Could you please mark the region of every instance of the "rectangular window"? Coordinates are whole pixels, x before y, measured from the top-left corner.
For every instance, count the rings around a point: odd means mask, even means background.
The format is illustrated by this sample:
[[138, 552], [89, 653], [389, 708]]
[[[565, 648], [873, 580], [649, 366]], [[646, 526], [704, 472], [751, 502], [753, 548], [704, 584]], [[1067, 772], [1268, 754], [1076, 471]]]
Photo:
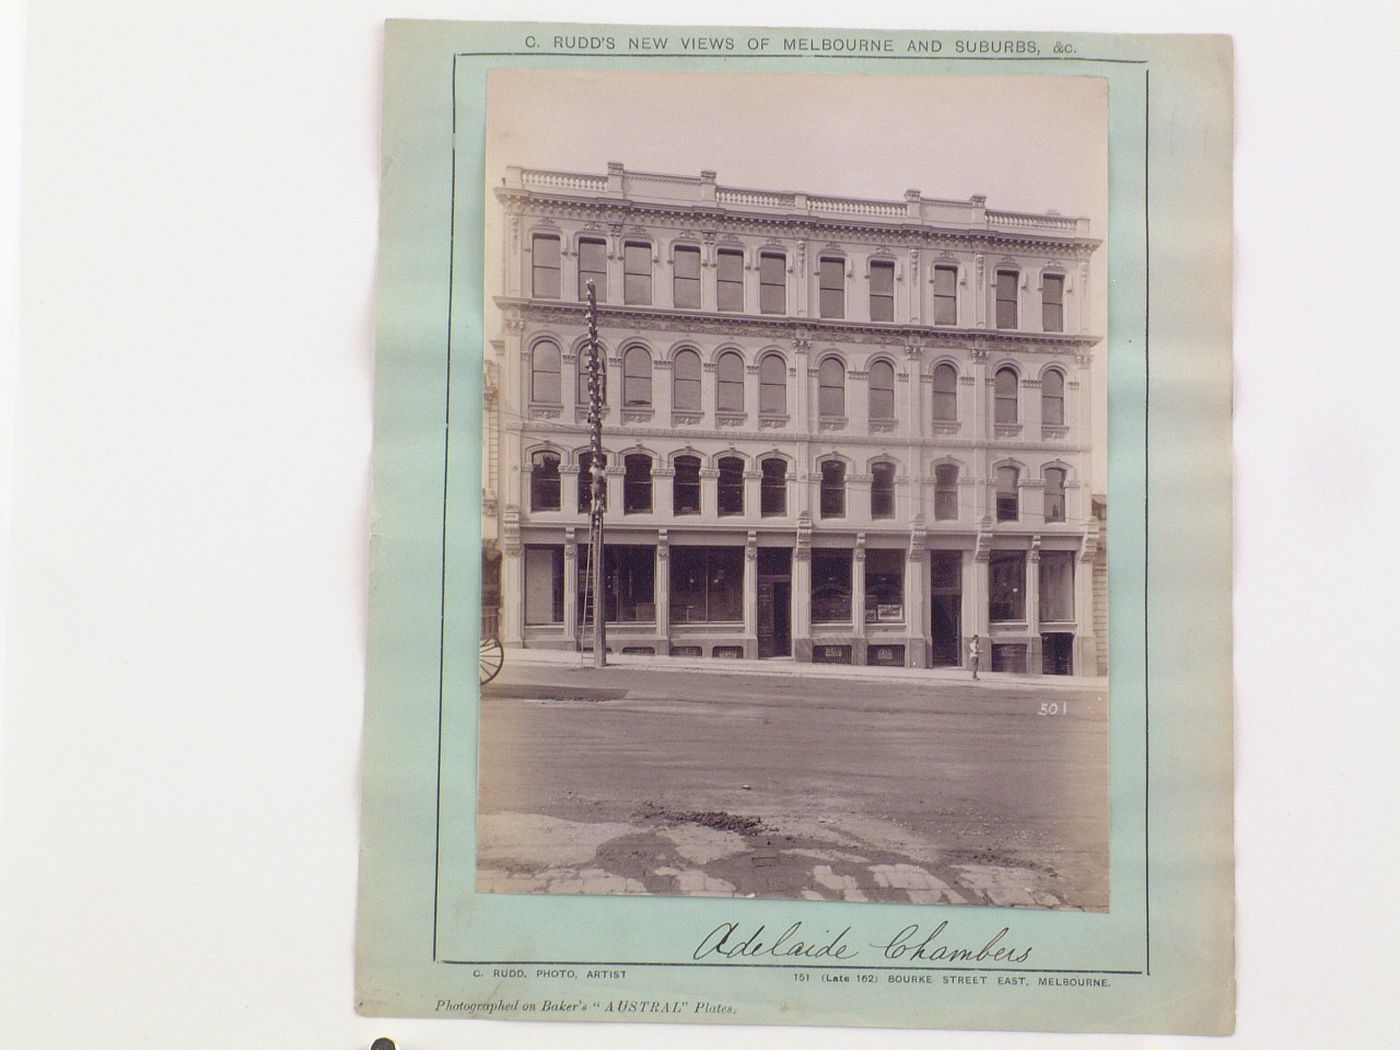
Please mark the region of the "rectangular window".
[[675, 307], [685, 309], [701, 309], [701, 256], [699, 247], [678, 246], [674, 252], [674, 281], [673, 294]]
[[1006, 270], [998, 270], [996, 276], [996, 327], [1003, 329], [1016, 329], [1018, 325], [1018, 285], [1019, 275], [1016, 271]]
[[[603, 578], [604, 582], [602, 602], [606, 621], [622, 623], [646, 623], [655, 621], [655, 546], [618, 546], [607, 544], [604, 548]], [[587, 575], [590, 570], [589, 546], [580, 545], [577, 558], [578, 584], [578, 618], [580, 626], [591, 625], [593, 602], [584, 600], [591, 583]]]
[[904, 552], [900, 550], [871, 549], [866, 552], [864, 609], [866, 623], [904, 622]]
[[709, 547], [671, 546], [670, 551], [670, 614], [672, 623], [738, 623], [743, 621], [742, 599], [744, 562], [744, 549], [740, 547]]
[[1074, 605], [1074, 551], [1046, 551], [1041, 554], [1039, 565], [1039, 616], [1042, 621], [1053, 622], [1066, 622], [1075, 620]]
[[722, 249], [717, 254], [717, 308], [721, 311], [742, 311], [744, 307], [743, 296], [743, 251]]
[[624, 250], [624, 303], [628, 305], [650, 305], [652, 301], [652, 249], [650, 243], [640, 242], [626, 242]]
[[890, 261], [876, 261], [871, 263], [870, 272], [870, 317], [872, 321], [894, 321], [894, 263]]
[[1060, 275], [1043, 275], [1043, 330], [1047, 332], [1063, 332], [1063, 305], [1064, 277]]
[[777, 459], [769, 459], [762, 462], [761, 495], [761, 516], [783, 516], [787, 514], [786, 492], [787, 488], [786, 473], [787, 466], [785, 462]]
[[607, 300], [607, 279], [606, 246], [603, 240], [585, 238], [579, 241], [578, 254], [579, 265], [578, 284], [578, 296], [581, 301], [587, 301], [587, 285], [590, 280], [594, 282], [597, 302], [604, 304]]
[[785, 292], [786, 288], [786, 260], [784, 255], [776, 253], [760, 253], [760, 312], [767, 314], [782, 314], [786, 312]]
[[524, 599], [525, 621], [527, 625], [559, 624], [563, 622], [563, 548], [559, 546], [526, 546], [524, 553]]
[[957, 268], [952, 266], [936, 266], [934, 273], [934, 325], [957, 325], [957, 299], [956, 292]]
[[811, 549], [811, 622], [815, 624], [828, 623], [852, 623], [852, 551], [848, 549]]
[[558, 236], [535, 234], [532, 239], [532, 296], [539, 298], [559, 298], [561, 293], [561, 276], [560, 243]]
[[1025, 551], [1001, 551], [995, 550], [990, 553], [989, 565], [990, 585], [989, 618], [991, 622], [1025, 621], [1026, 617], [1025, 597], [1026, 555]]
[[845, 268], [845, 260], [840, 258], [822, 258], [820, 262], [819, 277], [819, 317], [837, 319], [844, 318]]

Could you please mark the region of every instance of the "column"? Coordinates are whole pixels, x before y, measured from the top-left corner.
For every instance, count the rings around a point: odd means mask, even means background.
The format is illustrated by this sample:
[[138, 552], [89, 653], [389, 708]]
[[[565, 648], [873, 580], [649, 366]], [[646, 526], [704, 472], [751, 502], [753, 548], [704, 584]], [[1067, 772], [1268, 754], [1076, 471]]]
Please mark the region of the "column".
[[1097, 675], [1097, 650], [1101, 640], [1097, 638], [1094, 611], [1094, 568], [1098, 550], [1099, 538], [1096, 521], [1090, 521], [1081, 552], [1075, 563], [1074, 572], [1076, 633], [1072, 670], [1075, 675]]
[[578, 546], [575, 528], [566, 528], [565, 536], [563, 567], [564, 577], [564, 635], [572, 648], [578, 649]]
[[744, 505], [745, 517], [750, 520], [759, 519], [761, 515], [761, 484], [762, 472], [759, 468], [744, 471]]
[[652, 481], [652, 504], [654, 514], [670, 516], [674, 504], [673, 491], [675, 469], [662, 465], [654, 465], [651, 473]]
[[523, 548], [520, 535], [519, 509], [508, 505], [503, 516], [502, 529], [501, 605], [500, 624], [501, 640], [506, 646], [523, 646], [524, 610]]
[[906, 667], [928, 667], [927, 646], [929, 634], [927, 612], [928, 598], [925, 585], [928, 581], [928, 563], [925, 555], [923, 534], [917, 531], [912, 537], [905, 565], [905, 612], [908, 628]]
[[720, 472], [715, 468], [703, 468], [699, 471], [701, 490], [701, 518], [703, 522], [712, 523], [718, 518], [717, 499], [717, 479]]
[[978, 550], [964, 552], [963, 634], [961, 660], [962, 666], [968, 666], [967, 643], [973, 634], [979, 635], [982, 647], [982, 669], [990, 669], [990, 632], [989, 609], [990, 580], [989, 559], [989, 533], [978, 537]]
[[743, 574], [743, 646], [745, 659], [756, 659], [758, 654], [757, 644], [758, 564], [757, 532], [752, 530], [747, 533]]
[[792, 563], [792, 627], [794, 660], [801, 662], [810, 662], [812, 657], [812, 645], [810, 611], [811, 589], [811, 573], [809, 536], [804, 536], [799, 527]]
[[853, 632], [852, 660], [853, 664], [862, 665], [866, 664], [865, 619], [865, 547], [866, 537], [864, 532], [857, 534], [852, 567], [852, 606]]
[[657, 647], [657, 655], [669, 655], [670, 650], [669, 595], [669, 549], [668, 530], [662, 529], [658, 531], [655, 555], [655, 572], [654, 587]]
[[623, 493], [623, 488], [625, 473], [625, 467], [621, 461], [621, 455], [614, 454], [609, 456], [608, 463], [605, 469], [605, 478], [607, 494], [607, 500], [605, 510], [606, 517], [611, 520], [621, 516], [624, 508]]
[[1027, 671], [1032, 674], [1040, 674], [1042, 669], [1042, 643], [1040, 635], [1039, 611], [1040, 536], [1034, 536], [1027, 559], [1026, 570], [1026, 617], [1028, 634], [1027, 657]]
[[974, 521], [991, 521], [989, 505], [989, 458], [986, 445], [990, 431], [989, 423], [990, 399], [987, 371], [988, 352], [981, 348], [972, 350], [974, 394], [972, 408], [972, 436], [976, 444], [970, 467], [971, 472], [977, 483], [974, 498]]

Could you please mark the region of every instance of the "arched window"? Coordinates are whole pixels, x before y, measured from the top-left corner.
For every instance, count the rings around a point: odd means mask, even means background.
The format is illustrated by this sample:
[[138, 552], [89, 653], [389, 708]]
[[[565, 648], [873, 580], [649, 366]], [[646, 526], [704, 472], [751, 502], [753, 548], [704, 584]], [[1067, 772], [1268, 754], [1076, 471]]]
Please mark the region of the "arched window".
[[761, 483], [761, 515], [766, 516], [784, 516], [787, 512], [787, 465], [785, 461], [777, 458], [770, 458], [763, 461], [761, 465], [762, 474]]
[[633, 346], [626, 351], [623, 358], [623, 408], [636, 407], [650, 407], [652, 403], [652, 368], [650, 354], [641, 347]]
[[624, 477], [623, 510], [624, 514], [639, 513], [649, 513], [652, 509], [652, 461], [650, 456], [643, 454], [629, 454], [624, 459]]
[[839, 461], [829, 460], [821, 463], [820, 510], [822, 518], [837, 518], [845, 516], [845, 464]]
[[677, 410], [690, 411], [699, 411], [701, 407], [701, 362], [698, 352], [688, 349], [677, 351], [672, 365], [673, 385], [673, 408]]
[[843, 362], [836, 358], [831, 357], [822, 361], [819, 370], [819, 416], [840, 418], [845, 416], [845, 367]]
[[997, 471], [996, 514], [998, 521], [1014, 521], [1019, 519], [1019, 472], [1016, 467], [1002, 466]]
[[717, 385], [716, 398], [716, 408], [718, 412], [739, 413], [744, 412], [744, 365], [742, 355], [733, 351], [726, 351], [719, 356], [716, 366]]
[[[594, 481], [592, 471], [592, 456], [590, 452], [583, 452], [578, 456], [579, 472], [577, 484], [577, 505], [579, 513], [587, 513], [591, 510], [593, 485]], [[605, 467], [607, 462], [606, 455], [599, 456], [601, 465]], [[603, 495], [606, 501], [606, 488]]]
[[557, 405], [561, 404], [561, 357], [559, 348], [555, 343], [546, 341], [538, 344], [533, 348], [531, 355], [531, 376], [530, 401], [539, 404]]
[[701, 510], [701, 489], [700, 472], [701, 464], [698, 456], [677, 456], [674, 462], [675, 472], [673, 482], [673, 514], [678, 515], [700, 514]]
[[543, 450], [537, 452], [532, 456], [531, 479], [531, 510], [536, 511], [559, 511], [561, 506], [560, 456], [553, 451]]
[[1045, 481], [1044, 496], [1045, 521], [1050, 522], [1064, 522], [1066, 517], [1065, 481], [1067, 473], [1063, 468], [1051, 468], [1044, 470]]
[[998, 424], [1015, 424], [1019, 421], [1018, 398], [1019, 377], [1011, 367], [1004, 367], [997, 371], [994, 382], [995, 404], [994, 420]]
[[744, 511], [744, 461], [736, 457], [725, 457], [718, 460], [717, 499], [717, 508], [719, 516], [729, 516], [742, 515]]
[[872, 468], [871, 499], [871, 517], [876, 519], [895, 517], [895, 465], [890, 463], [875, 463]]
[[760, 387], [759, 398], [759, 410], [761, 414], [774, 415], [786, 415], [786, 365], [781, 356], [771, 352], [760, 361], [759, 372]]
[[894, 399], [895, 369], [888, 361], [877, 360], [871, 364], [868, 383], [869, 389], [869, 418], [880, 420], [889, 420], [895, 418]]
[[936, 366], [933, 373], [933, 417], [934, 421], [949, 422], [957, 421], [957, 387], [958, 379], [957, 372], [953, 365], [945, 362]]
[[1041, 391], [1042, 424], [1058, 426], [1064, 425], [1064, 378], [1062, 373], [1052, 368], [1043, 375]]
[[934, 520], [956, 520], [958, 516], [958, 488], [959, 468], [952, 464], [942, 464], [935, 467]]

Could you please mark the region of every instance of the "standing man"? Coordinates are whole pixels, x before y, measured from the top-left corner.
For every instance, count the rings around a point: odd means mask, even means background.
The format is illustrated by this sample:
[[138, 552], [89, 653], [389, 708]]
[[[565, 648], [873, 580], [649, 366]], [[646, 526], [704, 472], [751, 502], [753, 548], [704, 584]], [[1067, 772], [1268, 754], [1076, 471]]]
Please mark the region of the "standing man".
[[981, 648], [979, 635], [974, 634], [969, 643], [969, 658], [972, 675], [972, 680], [978, 680], [978, 675], [980, 663]]

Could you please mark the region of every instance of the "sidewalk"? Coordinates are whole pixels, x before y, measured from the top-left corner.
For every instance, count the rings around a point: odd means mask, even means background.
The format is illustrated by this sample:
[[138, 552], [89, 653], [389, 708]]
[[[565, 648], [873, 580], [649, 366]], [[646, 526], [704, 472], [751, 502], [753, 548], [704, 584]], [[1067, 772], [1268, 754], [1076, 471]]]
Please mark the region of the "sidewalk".
[[[973, 688], [996, 690], [1008, 687], [1107, 691], [1109, 683], [1107, 677], [1026, 675], [982, 671], [975, 682], [963, 668], [907, 668], [803, 663], [787, 658], [756, 660], [736, 660], [628, 655], [608, 653], [607, 666], [650, 671], [707, 672], [720, 674], [876, 681], [950, 682]], [[512, 647], [506, 650], [506, 666], [547, 666], [557, 668], [593, 669], [592, 653]]]

